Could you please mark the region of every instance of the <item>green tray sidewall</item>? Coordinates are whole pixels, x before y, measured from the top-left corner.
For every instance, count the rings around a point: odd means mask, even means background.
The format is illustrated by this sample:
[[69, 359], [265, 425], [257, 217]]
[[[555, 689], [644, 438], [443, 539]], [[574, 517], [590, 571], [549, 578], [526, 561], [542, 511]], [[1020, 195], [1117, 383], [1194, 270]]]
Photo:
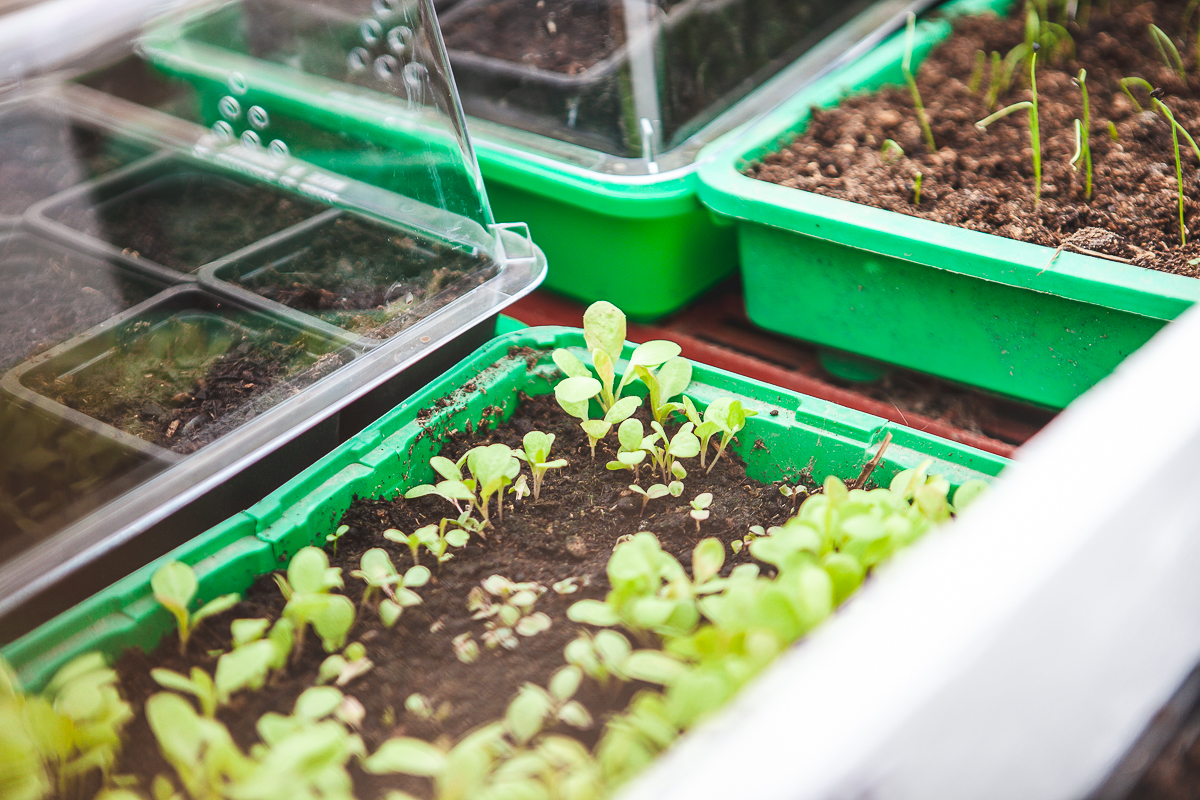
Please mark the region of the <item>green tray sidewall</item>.
[[[813, 194], [745, 177], [739, 169], [786, 144], [804, 130], [812, 107], [832, 107], [848, 95], [900, 83], [904, 41], [902, 31], [850, 66], [814, 84], [723, 145], [707, 150], [700, 171], [700, 198], [713, 212], [735, 220], [748, 314], [756, 324], [773, 331], [870, 358], [892, 363], [1044, 406], [1062, 408], [1105, 376], [1167, 323], [1200, 298], [1200, 281], [1114, 262], [1042, 247]], [[941, 19], [919, 23], [913, 58], [917, 62], [951, 32], [949, 21]], [[1008, 0], [958, 0], [945, 8], [950, 15], [1004, 10]]]
[[[427, 461], [442, 445], [434, 432], [462, 428], [469, 419], [477, 424], [487, 411], [497, 423], [510, 417], [522, 394], [549, 394], [557, 372], [549, 357], [555, 347], [585, 348], [581, 330], [564, 328], [528, 328], [498, 337], [259, 503], [29, 633], [3, 649], [27, 688], [37, 690], [64, 662], [95, 649], [114, 659], [128, 647], [152, 648], [174, 623], [170, 615], [154, 601], [149, 584], [152, 573], [165, 561], [175, 559], [194, 565], [200, 582], [197, 604], [223, 593], [245, 591], [257, 576], [284, 566], [297, 549], [322, 541], [356, 497], [393, 497], [414, 484], [434, 478]], [[880, 484], [929, 457], [933, 469], [957, 485], [972, 477], [996, 476], [1007, 463], [1006, 459], [891, 423], [886, 420], [698, 364], [688, 393], [702, 405], [721, 395], [734, 395], [756, 411], [733, 447], [746, 460], [749, 474], [764, 480], [794, 479], [807, 468], [818, 481], [829, 474], [856, 475], [868, 457], [866, 449], [891, 432], [893, 441], [875, 475]], [[433, 413], [418, 420], [418, 412], [427, 409]]]

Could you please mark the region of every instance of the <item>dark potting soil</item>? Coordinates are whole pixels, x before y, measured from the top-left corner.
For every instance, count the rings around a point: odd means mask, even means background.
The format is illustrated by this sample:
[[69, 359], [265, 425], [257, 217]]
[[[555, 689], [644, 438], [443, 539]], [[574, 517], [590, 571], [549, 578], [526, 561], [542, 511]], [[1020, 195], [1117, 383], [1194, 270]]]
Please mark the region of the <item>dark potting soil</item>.
[[[487, 258], [428, 241], [419, 242], [397, 231], [349, 218], [340, 218], [320, 232], [299, 251], [234, 283], [267, 298], [315, 315], [338, 327], [371, 337], [385, 338], [411, 322], [479, 285], [495, 272], [484, 268], [490, 264]], [[399, 323], [389, 324], [404, 314], [408, 317]]]
[[[1006, 53], [1023, 40], [1024, 14], [1003, 21], [988, 15], [956, 21], [953, 34], [921, 64], [917, 80], [939, 151], [926, 152], [908, 88], [892, 86], [870, 95], [852, 97], [833, 110], [815, 110], [805, 132], [788, 147], [747, 168], [750, 176], [802, 190], [1051, 247], [1071, 246], [1122, 258], [1140, 266], [1200, 277], [1200, 244], [1193, 239], [1181, 248], [1172, 137], [1167, 121], [1150, 111], [1144, 91], [1139, 100], [1147, 110], [1140, 113], [1117, 84], [1122, 77], [1140, 76], [1165, 92], [1163, 100], [1187, 131], [1200, 134], [1200, 74], [1190, 62], [1196, 42], [1177, 43], [1189, 66], [1186, 83], [1164, 65], [1146, 29], [1153, 23], [1172, 35], [1180, 29], [1185, 2], [1150, 1], [1137, 4], [1112, 3], [1110, 14], [1094, 3], [1087, 27], [1068, 22], [1078, 53], [1073, 59], [1040, 56], [1037, 81], [1044, 181], [1040, 203], [1035, 204], [1030, 142], [1025, 111], [1014, 113], [980, 133], [973, 125], [994, 110], [1031, 97], [1027, 72], [991, 109], [984, 106], [991, 70], [985, 66], [977, 92], [969, 89], [977, 51]], [[1092, 200], [1084, 200], [1084, 170], [1074, 171], [1069, 162], [1075, 150], [1074, 121], [1082, 117], [1081, 94], [1073, 79], [1080, 67], [1087, 69], [1094, 184]], [[1181, 138], [1185, 213], [1189, 231], [1200, 236], [1200, 182], [1197, 159]], [[904, 148], [904, 157], [885, 159], [879, 151], [888, 137]], [[923, 176], [920, 205], [914, 205], [913, 179], [918, 170]], [[1115, 142], [1108, 131], [1113, 122], [1119, 138]]]
[[42, 246], [34, 240], [23, 237], [15, 237], [0, 243], [0, 275], [4, 282], [4, 291], [0, 296], [0, 370], [9, 367], [65, 340], [151, 296], [156, 289], [147, 281], [138, 280], [110, 264], [57, 248]]
[[307, 199], [201, 172], [186, 172], [166, 176], [94, 208], [85, 209], [71, 208], [62, 213], [64, 223], [101, 237], [131, 256], [147, 259], [180, 272], [189, 273], [214, 260], [315, 215], [323, 208]]
[[115, 139], [95, 129], [73, 122], [63, 115], [44, 110], [21, 109], [0, 117], [0, 185], [5, 188], [0, 194], [0, 215], [20, 215], [35, 202], [91, 178], [108, 172], [147, 154], [143, 147]]
[[498, 0], [478, 5], [451, 18], [442, 27], [448, 49], [475, 53], [570, 75], [581, 73], [614, 53], [624, 43], [624, 23], [621, 4], [600, 0]]
[[[485, 540], [474, 536], [419, 592], [425, 603], [406, 610], [392, 631], [382, 627], [373, 608], [361, 616], [348, 641], [362, 641], [376, 667], [343, 689], [362, 703], [367, 711], [361, 732], [370, 751], [392, 736], [405, 735], [451, 743], [478, 725], [501, 718], [510, 699], [527, 680], [544, 686], [553, 672], [564, 665], [562, 650], [584, 627], [568, 621], [565, 610], [580, 598], [603, 598], [609, 587], [605, 567], [618, 538], [642, 530], [654, 531], [664, 548], [689, 568], [692, 550], [701, 537], [714, 536], [726, 543], [743, 536], [751, 525], [780, 524], [791, 510], [774, 486], [749, 479], [737, 457], [723, 456], [710, 475], [690, 466], [683, 499], [654, 500], [639, 518], [640, 498], [627, 492], [632, 476], [604, 468], [615, 452], [615, 436], [599, 444], [594, 461], [580, 427], [561, 411], [550, 396], [525, 401], [507, 425], [475, 437], [457, 436], [446, 441], [442, 454], [455, 458], [472, 446], [499, 441], [518, 448], [523, 434], [533, 429], [556, 433], [552, 456], [566, 458], [570, 466], [547, 475], [540, 500], [511, 504]], [[151, 655], [130, 651], [117, 663], [125, 694], [139, 714], [130, 727], [119, 772], [139, 775], [146, 783], [165, 766], [140, 711], [146, 698], [161, 689], [149, 677], [150, 668], [165, 667], [187, 673], [192, 664], [215, 670], [215, 651], [230, 646], [229, 622], [240, 617], [279, 617], [285, 602], [270, 575], [259, 577], [238, 607], [202, 625], [193, 638], [186, 658], [179, 656], [176, 634], [169, 634]], [[448, 504], [434, 497], [408, 501], [395, 499], [357, 499], [340, 520], [351, 528], [340, 540], [330, 562], [342, 568], [348, 596], [358, 603], [364, 584], [348, 575], [368, 548], [384, 547], [401, 573], [414, 563], [408, 549], [382, 538], [384, 529], [395, 528], [407, 533], [453, 512]], [[547, 587], [570, 576], [577, 579], [580, 591], [561, 595], [548, 590], [533, 607], [551, 616], [552, 628], [531, 638], [522, 637], [515, 651], [482, 647], [483, 621], [472, 620], [466, 604], [468, 592], [494, 573], [516, 581], [535, 581]], [[289, 713], [298, 694], [313, 684], [325, 654], [314, 636], [308, 636], [302, 659], [258, 692], [240, 692], [219, 714], [243, 749], [255, 741], [254, 723], [267, 710]], [[634, 688], [617, 684], [602, 692], [593, 681], [585, 681], [577, 697], [597, 718], [588, 731], [561, 730], [593, 744], [607, 715], [623, 710]], [[355, 793], [362, 800], [372, 800], [395, 788], [428, 797], [428, 783], [422, 780], [368, 776], [354, 769]], [[713, 492], [712, 515], [698, 532], [685, 503], [703, 490]], [[461, 633], [471, 633], [481, 648], [480, 660], [468, 666], [455, 658], [451, 641]], [[415, 692], [426, 696], [434, 708], [447, 710], [441, 719], [423, 720], [405, 710], [405, 699]], [[725, 572], [749, 557], [745, 552], [726, 561]]]
[[[329, 364], [316, 358], [285, 332], [248, 332], [240, 328], [211, 330], [209, 322], [174, 321], [149, 335], [138, 337], [80, 373], [57, 376], [50, 370], [29, 372], [22, 380], [30, 389], [119, 429], [176, 452], [191, 453], [231, 427], [230, 416], [252, 417], [254, 402], [286, 381], [293, 379], [316, 362], [323, 372], [339, 363], [337, 355], [327, 357]], [[149, 322], [134, 322], [133, 326], [148, 326]]]

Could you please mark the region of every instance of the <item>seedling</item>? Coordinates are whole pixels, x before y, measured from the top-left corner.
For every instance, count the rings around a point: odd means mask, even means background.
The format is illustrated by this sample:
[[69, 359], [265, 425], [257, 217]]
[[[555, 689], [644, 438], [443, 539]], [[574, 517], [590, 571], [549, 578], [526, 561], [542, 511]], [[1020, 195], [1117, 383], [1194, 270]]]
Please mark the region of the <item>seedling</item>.
[[550, 628], [551, 618], [543, 612], [535, 612], [531, 609], [540, 596], [545, 593], [546, 588], [535, 582], [514, 582], [499, 575], [492, 575], [478, 587], [473, 588], [468, 596], [468, 609], [473, 612], [473, 619], [486, 620], [487, 631], [482, 636], [485, 645], [491, 648], [501, 646], [507, 649], [515, 649], [519, 644], [519, 639], [513, 633], [529, 638]]
[[1078, 164], [1082, 162], [1085, 169], [1085, 200], [1091, 201], [1093, 186], [1093, 178], [1092, 161], [1090, 149], [1090, 108], [1088, 94], [1086, 86], [1086, 70], [1081, 68], [1078, 73], [1075, 81], [1080, 88], [1081, 95], [1083, 120], [1075, 120], [1076, 132], [1076, 151], [1071, 160], [1073, 169], [1077, 168]]
[[649, 389], [648, 398], [653, 420], [661, 425], [665, 424], [670, 414], [683, 408], [680, 404], [669, 402], [671, 398], [681, 394], [691, 382], [692, 366], [688, 360], [680, 357], [675, 357], [668, 360], [656, 370], [646, 366], [638, 365], [633, 367], [638, 377]]
[[1161, 59], [1166, 66], [1174, 71], [1180, 81], [1186, 83], [1187, 77], [1181, 56], [1171, 38], [1155, 24], [1149, 24], [1148, 31], [1150, 36]]
[[701, 467], [705, 467], [709, 443], [712, 437], [720, 431], [720, 427], [713, 418], [703, 418], [689, 398], [684, 395], [683, 402], [684, 410], [688, 420], [694, 425], [694, 433], [700, 441], [700, 455]]
[[1119, 141], [1119, 133], [1114, 122], [1110, 121], [1108, 123], [1108, 128], [1111, 140], [1115, 142]]
[[429, 569], [419, 564], [409, 568], [403, 576], [399, 575], [386, 551], [380, 548], [372, 548], [363, 554], [360, 561], [360, 569], [352, 571], [351, 575], [367, 583], [367, 587], [362, 596], [361, 607], [366, 608], [376, 591], [382, 591], [386, 596], [380, 603], [378, 611], [382, 622], [386, 627], [392, 627], [399, 618], [405, 608], [420, 604], [423, 599], [412, 589], [424, 586], [431, 577]]
[[798, 484], [791, 486], [785, 484], [779, 487], [780, 494], [785, 498], [789, 500], [789, 504], [791, 513], [795, 513], [797, 505], [809, 494], [808, 489], [802, 484]]
[[972, 94], [976, 94], [980, 88], [987, 57], [983, 50], [976, 50], [974, 65], [968, 84], [968, 91]]
[[241, 601], [238, 594], [229, 594], [218, 597], [204, 605], [192, 614], [188, 609], [196, 595], [198, 584], [195, 574], [191, 567], [177, 561], [171, 561], [159, 568], [151, 578], [151, 586], [155, 599], [175, 616], [177, 625], [180, 653], [185, 653], [189, 639], [196, 626], [205, 619], [229, 609]]
[[575, 577], [569, 577], [554, 583], [551, 587], [552, 591], [560, 595], [576, 593], [579, 589], [579, 579]]
[[326, 541], [333, 544], [333, 554], [336, 558], [337, 547], [339, 539], [349, 531], [349, 525], [342, 525], [337, 528], [335, 532], [326, 536]]
[[[457, 463], [441, 456], [435, 456], [430, 459], [430, 466], [445, 479], [436, 485], [424, 484], [413, 487], [405, 494], [405, 499], [414, 499], [429, 495], [437, 495], [451, 501], [460, 512], [468, 511], [472, 508], [479, 511], [484, 526], [491, 526], [489, 513], [491, 497], [496, 496], [499, 520], [503, 519], [503, 490], [510, 485], [520, 472], [520, 463], [514, 455], [514, 451], [505, 444], [496, 444], [472, 448]], [[472, 477], [468, 479], [463, 476], [462, 469], [464, 463]], [[470, 506], [465, 510], [460, 502], [467, 502]]]
[[[673, 437], [668, 438], [663, 426], [657, 422], [650, 423], [654, 432], [642, 440], [642, 449], [648, 453], [654, 465], [658, 467], [662, 480], [667, 483], [674, 478], [680, 480], [686, 478], [687, 472], [678, 459], [696, 457], [700, 451], [700, 440], [693, 433], [694, 424], [689, 421], [680, 427]], [[663, 446], [656, 446], [657, 441], [662, 441]]]
[[1001, 57], [998, 51], [992, 51], [990, 55], [990, 73], [988, 90], [985, 96], [985, 109], [990, 112], [995, 106], [999, 95], [1005, 84]]
[[538, 431], [530, 431], [524, 436], [522, 441], [524, 452], [514, 451], [515, 457], [527, 463], [533, 476], [533, 485], [532, 492], [534, 503], [538, 501], [543, 480], [547, 471], [568, 466], [566, 459], [547, 460], [555, 438], [554, 434], [548, 434]]
[[1194, 154], [1200, 162], [1200, 149], [1190, 134], [1176, 120], [1170, 109], [1161, 100], [1163, 93], [1161, 89], [1155, 89], [1144, 79], [1136, 77], [1121, 78], [1120, 84], [1123, 90], [1141, 112], [1142, 107], [1130, 90], [1130, 86], [1136, 86], [1149, 92], [1152, 108], [1160, 113], [1168, 122], [1171, 129], [1177, 181], [1178, 214], [1181, 242], [1181, 246], [1186, 246], [1186, 230], [1182, 165], [1179, 147], [1178, 136], [1182, 134], [1192, 148]]
[[411, 534], [405, 534], [401, 531], [397, 529], [388, 529], [383, 532], [384, 538], [390, 541], [407, 546], [413, 558], [414, 564], [419, 564], [419, 550], [423, 543], [422, 538], [415, 532]]
[[650, 500], [670, 496], [678, 497], [682, 494], [684, 487], [683, 483], [679, 481], [673, 481], [668, 485], [660, 484], [655, 484], [644, 490], [639, 486], [635, 484], [630, 484], [629, 489], [638, 494], [642, 495], [643, 499], [641, 510], [639, 516], [644, 515], [647, 505]]
[[921, 202], [921, 190], [923, 179], [923, 173], [920, 171], [916, 171], [914, 175], [913, 184], [913, 204], [919, 206]]
[[884, 140], [880, 153], [881, 159], [886, 164], [890, 164], [895, 162], [904, 157], [905, 153], [902, 147], [892, 139], [889, 138]]
[[466, 632], [455, 637], [452, 641], [452, 647], [456, 657], [461, 662], [467, 664], [474, 663], [478, 658], [480, 653], [478, 644], [474, 641], [471, 632]]
[[406, 711], [419, 719], [427, 721], [444, 720], [453, 711], [450, 702], [444, 702], [435, 709], [429, 698], [422, 694], [415, 693], [408, 696], [405, 701], [405, 707]]
[[591, 715], [581, 703], [572, 699], [582, 681], [583, 673], [577, 666], [570, 665], [560, 668], [551, 678], [547, 689], [527, 682], [510, 703], [505, 714], [504, 723], [506, 730], [518, 744], [525, 745], [541, 732], [547, 723], [553, 721], [561, 722], [578, 729], [588, 729], [593, 723]]
[[744, 429], [747, 418], [758, 415], [756, 411], [744, 409], [740, 400], [728, 398], [718, 398], [709, 405], [704, 416], [706, 422], [712, 421], [721, 435], [717, 451], [706, 472], [710, 472], [735, 436]]
[[713, 500], [713, 494], [706, 492], [698, 495], [688, 504], [691, 506], [690, 516], [696, 523], [696, 528], [698, 534], [699, 532], [701, 523], [709, 518], [710, 514], [709, 509]]
[[739, 540], [735, 540], [730, 543], [730, 549], [735, 555], [741, 552], [742, 549], [750, 545], [759, 538], [772, 535], [783, 529], [778, 526], [773, 526], [766, 528], [760, 525], [750, 526], [749, 532]]
[[531, 494], [527, 479], [524, 474], [520, 474], [509, 490], [510, 493], [515, 495], [517, 501], [522, 501]]
[[332, 653], [342, 648], [356, 615], [356, 610], [352, 602], [345, 595], [331, 594], [329, 590], [343, 587], [340, 568], [331, 568], [324, 550], [313, 547], [305, 547], [298, 551], [289, 564], [285, 578], [276, 573], [274, 577], [287, 603], [282, 614], [291, 622], [294, 632], [293, 657], [298, 657], [303, 650], [307, 628], [310, 624], [321, 638], [325, 652]]
[[931, 153], [936, 153], [937, 149], [921, 96], [911, 66], [916, 17], [910, 10], [907, 16], [905, 50], [901, 68], [912, 98], [927, 150]]
[[648, 451], [643, 448], [643, 442], [647, 438], [644, 434], [644, 429], [640, 421], [633, 419], [629, 419], [622, 422], [618, 430], [619, 451], [616, 455], [616, 460], [608, 462], [606, 466], [610, 470], [626, 469], [632, 471], [636, 481], [638, 478], [641, 465], [644, 461]]
[[975, 123], [977, 129], [984, 131], [991, 124], [1015, 112], [1022, 110], [1028, 110], [1028, 120], [1032, 149], [1032, 158], [1035, 187], [1035, 206], [1040, 202], [1041, 180], [1041, 154], [1038, 117], [1036, 78], [1036, 68], [1037, 54], [1033, 53], [1031, 60], [1030, 73], [1032, 101], [1022, 101], [1008, 106]]
[[365, 646], [358, 642], [347, 645], [342, 654], [334, 654], [327, 657], [319, 667], [318, 676], [318, 683], [323, 684], [333, 682], [335, 686], [342, 687], [364, 675], [374, 667], [374, 663], [367, 657]]
[[214, 717], [218, 706], [218, 694], [212, 677], [206, 672], [198, 667], [192, 667], [189, 677], [168, 669], [159, 668], [151, 670], [150, 675], [157, 683], [167, 689], [194, 696], [199, 703], [202, 715], [209, 718]]
[[231, 627], [234, 649], [222, 655], [218, 661], [214, 681], [220, 703], [227, 704], [233, 693], [245, 689], [258, 690], [264, 685], [271, 671], [283, 669], [294, 644], [294, 630], [291, 622], [286, 618], [281, 618], [271, 625], [268, 619], [241, 619], [233, 621]]

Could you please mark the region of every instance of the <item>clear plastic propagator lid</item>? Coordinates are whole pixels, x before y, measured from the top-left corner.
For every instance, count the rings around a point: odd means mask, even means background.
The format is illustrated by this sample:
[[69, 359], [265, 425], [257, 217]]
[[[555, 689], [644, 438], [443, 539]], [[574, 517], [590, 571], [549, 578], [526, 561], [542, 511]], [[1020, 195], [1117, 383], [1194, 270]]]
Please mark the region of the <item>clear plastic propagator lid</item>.
[[430, 0], [348, 0], [326, 4], [264, 0], [178, 4], [52, 0], [0, 18], [0, 365], [0, 615], [47, 580], [177, 510], [233, 471], [253, 462], [486, 320], [541, 281], [545, 263], [521, 226], [494, 225]]

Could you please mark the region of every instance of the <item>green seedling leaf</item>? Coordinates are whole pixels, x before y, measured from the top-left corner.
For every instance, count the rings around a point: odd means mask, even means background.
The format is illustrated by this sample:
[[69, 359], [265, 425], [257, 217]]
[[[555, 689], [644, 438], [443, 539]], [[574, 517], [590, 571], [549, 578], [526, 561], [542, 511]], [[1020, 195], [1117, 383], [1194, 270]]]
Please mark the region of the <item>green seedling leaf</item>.
[[362, 761], [362, 768], [367, 772], [373, 774], [403, 774], [424, 777], [436, 777], [442, 773], [447, 763], [446, 754], [428, 742], [408, 737], [399, 737], [385, 741], [375, 753]]
[[563, 404], [576, 404], [589, 400], [599, 394], [602, 388], [600, 382], [590, 377], [579, 377], [575, 378], [567, 378], [556, 385], [555, 390], [556, 399]]
[[300, 549], [293, 558], [287, 569], [287, 580], [293, 591], [300, 593], [322, 593], [334, 588], [341, 588], [343, 584], [340, 575], [340, 569], [329, 567], [328, 558], [323, 550], [311, 546]]
[[964, 482], [954, 494], [954, 507], [955, 513], [960, 513], [992, 489], [988, 482], [977, 478]]
[[195, 575], [191, 567], [176, 561], [171, 561], [159, 568], [151, 577], [151, 587], [156, 600], [177, 615], [181, 612], [186, 615], [189, 606], [196, 593], [198, 586]]
[[548, 716], [552, 713], [554, 706], [553, 700], [545, 690], [533, 684], [526, 683], [509, 705], [505, 717], [505, 725], [518, 743], [523, 744], [528, 742], [541, 731]]
[[715, 538], [705, 538], [694, 548], [692, 565], [694, 581], [697, 585], [702, 584], [717, 576], [725, 561], [725, 548], [721, 541]]
[[690, 361], [684, 358], [676, 357], [670, 359], [664, 363], [657, 373], [657, 377], [660, 387], [662, 400], [667, 401], [683, 392], [691, 382], [692, 376], [692, 365]]
[[552, 357], [553, 361], [562, 371], [568, 377], [591, 377], [591, 372], [581, 360], [569, 351], [564, 349], [558, 349], [553, 352]]
[[234, 620], [231, 624], [232, 643], [235, 648], [260, 639], [265, 635], [270, 626], [270, 620], [263, 618], [254, 618], [252, 619], [242, 619]]
[[615, 611], [602, 601], [594, 600], [583, 600], [577, 602], [568, 608], [567, 615], [570, 620], [574, 622], [602, 627], [612, 626], [618, 624], [619, 619]]
[[654, 650], [639, 650], [634, 652], [625, 660], [624, 667], [626, 674], [632, 679], [662, 685], [669, 685], [675, 682], [688, 670], [683, 663], [663, 652]]
[[589, 352], [601, 351], [606, 354], [614, 361], [620, 357], [626, 336], [626, 319], [624, 314], [614, 305], [605, 301], [598, 301], [590, 306], [584, 313], [583, 322], [585, 341]]
[[566, 701], [573, 697], [581, 684], [583, 673], [579, 666], [570, 665], [561, 668], [552, 676], [548, 686], [550, 695], [556, 700], [560, 702]]
[[627, 420], [640, 406], [642, 401], [640, 397], [633, 396], [621, 398], [605, 414], [604, 421], [613, 425], [620, 424]]
[[[257, 690], [262, 688], [272, 668], [278, 668], [279, 655], [277, 651], [277, 644], [269, 640], [259, 640], [236, 647], [233, 651], [223, 654], [218, 661], [214, 681], [216, 690], [223, 703], [227, 703], [229, 698], [236, 692], [245, 689]], [[284, 660], [290, 648], [290, 641], [282, 648]]]
[[440, 456], [433, 456], [430, 460], [430, 465], [434, 470], [438, 474], [445, 480], [454, 481], [463, 481], [463, 476], [459, 467], [454, 462], [447, 458]]

